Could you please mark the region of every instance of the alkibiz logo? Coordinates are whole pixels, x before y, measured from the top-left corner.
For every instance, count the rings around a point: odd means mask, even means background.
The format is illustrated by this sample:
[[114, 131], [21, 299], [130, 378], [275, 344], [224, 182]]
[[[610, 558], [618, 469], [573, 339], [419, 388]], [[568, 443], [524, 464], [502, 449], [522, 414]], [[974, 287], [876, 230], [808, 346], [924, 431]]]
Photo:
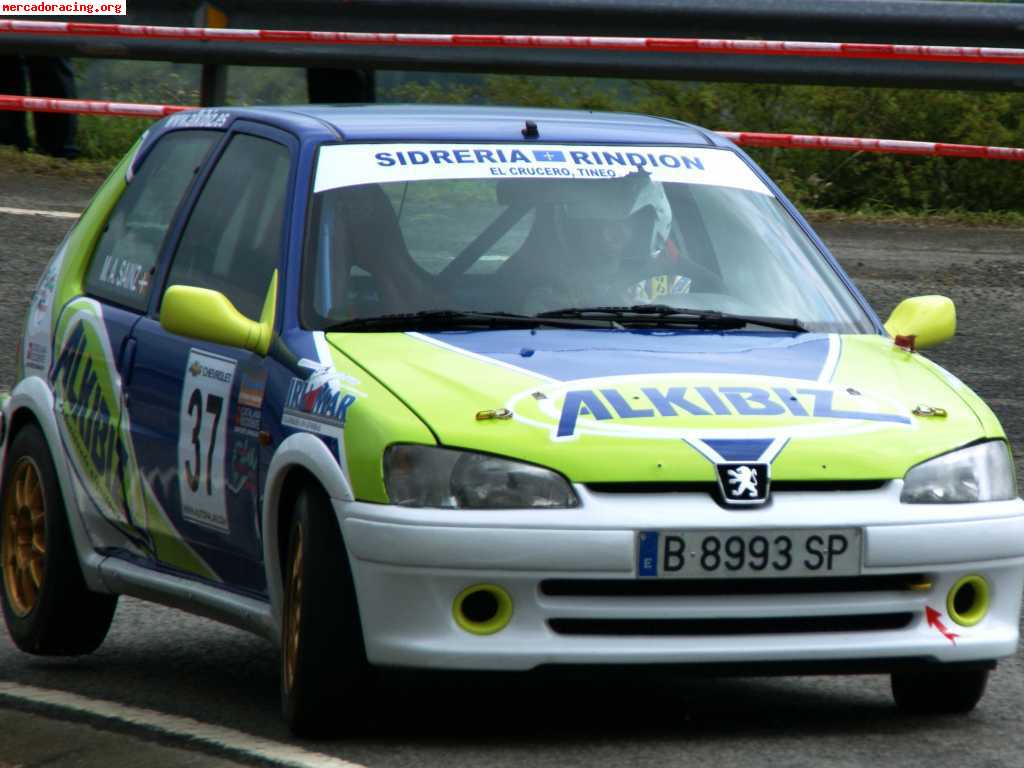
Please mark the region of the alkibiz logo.
[[695, 436], [705, 439], [736, 437], [737, 431], [764, 433], [775, 438], [828, 436], [893, 428], [914, 428], [914, 424], [906, 408], [895, 400], [873, 393], [817, 382], [740, 374], [662, 374], [570, 381], [521, 393], [506, 404], [520, 421], [548, 430], [554, 440], [569, 440], [585, 434], [614, 437], [679, 439]]
[[60, 346], [51, 374], [56, 400], [58, 417], [62, 420], [76, 465], [83, 473], [86, 484], [98, 497], [104, 511], [122, 521], [127, 521], [122, 484], [123, 448], [118, 430], [120, 411], [115, 384], [106, 363], [108, 356], [96, 331], [83, 313], [62, 340], [58, 339]]

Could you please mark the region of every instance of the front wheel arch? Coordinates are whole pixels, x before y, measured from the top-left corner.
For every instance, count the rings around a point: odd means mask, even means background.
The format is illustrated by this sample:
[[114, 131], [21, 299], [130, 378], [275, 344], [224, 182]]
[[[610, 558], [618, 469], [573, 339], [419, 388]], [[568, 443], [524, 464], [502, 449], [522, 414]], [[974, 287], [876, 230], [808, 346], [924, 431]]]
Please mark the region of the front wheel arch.
[[[289, 523], [281, 521], [282, 512], [293, 508], [295, 496], [286, 496], [284, 492], [292, 493], [303, 487], [301, 482], [312, 483], [322, 491], [332, 507], [336, 502], [352, 501], [353, 497], [351, 486], [342, 470], [338, 459], [318, 436], [308, 433], [296, 433], [284, 440], [276, 450], [269, 466], [262, 507], [261, 528], [263, 539], [263, 558], [268, 594], [271, 606], [275, 643], [281, 636], [282, 624], [284, 571], [282, 566], [283, 554], [287, 552]], [[292, 503], [286, 507], [284, 503], [286, 498], [292, 498]]]
[[22, 406], [16, 409], [10, 416], [10, 422], [7, 435], [5, 439], [6, 444], [9, 445], [14, 441], [19, 431], [29, 425], [33, 425], [42, 430], [42, 426], [37, 417], [30, 408]]
[[[89, 590], [74, 544], [53, 456], [42, 429], [36, 424], [23, 426], [12, 439], [5, 455], [0, 516], [0, 547], [3, 557], [3, 615], [12, 639], [21, 650], [38, 655], [73, 656], [91, 653], [103, 642], [112, 621], [118, 597]], [[28, 535], [32, 538], [32, 578], [29, 584], [25, 564]], [[22, 473], [27, 491], [23, 491], [15, 472]], [[11, 494], [24, 494], [24, 500], [15, 501]], [[31, 511], [32, 523], [25, 521]]]
[[305, 488], [310, 487], [316, 488], [323, 492], [324, 490], [313, 475], [303, 467], [296, 466], [289, 469], [283, 481], [279, 497], [276, 530], [278, 541], [276, 554], [278, 563], [283, 575], [287, 563], [289, 539], [292, 523], [295, 513], [295, 505], [299, 496]]
[[285, 610], [281, 641], [281, 700], [282, 714], [294, 734], [306, 737], [327, 735], [350, 728], [359, 719], [364, 694], [371, 681], [371, 670], [367, 662], [356, 595], [344, 541], [330, 500], [320, 488], [308, 484], [299, 488], [291, 521], [286, 559]]

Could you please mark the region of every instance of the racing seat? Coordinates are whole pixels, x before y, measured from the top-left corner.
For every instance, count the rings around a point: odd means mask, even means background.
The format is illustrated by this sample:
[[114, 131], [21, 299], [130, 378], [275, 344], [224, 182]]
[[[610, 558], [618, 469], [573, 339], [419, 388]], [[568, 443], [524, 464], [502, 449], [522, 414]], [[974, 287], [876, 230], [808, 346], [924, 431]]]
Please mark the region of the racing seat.
[[522, 312], [528, 303], [528, 296], [540, 285], [545, 285], [557, 280], [566, 267], [566, 261], [562, 248], [562, 241], [555, 221], [556, 215], [553, 205], [537, 205], [534, 210], [534, 220], [530, 231], [520, 246], [494, 274], [500, 282], [504, 304], [502, 308], [509, 311]]
[[346, 307], [346, 314], [387, 314], [446, 308], [450, 303], [444, 292], [437, 287], [432, 275], [417, 264], [408, 251], [395, 211], [387, 196], [377, 183], [339, 189], [336, 211], [343, 219], [347, 237], [347, 257], [339, 268], [351, 281], [353, 268], [357, 268], [370, 274], [376, 289], [377, 305], [373, 308]]

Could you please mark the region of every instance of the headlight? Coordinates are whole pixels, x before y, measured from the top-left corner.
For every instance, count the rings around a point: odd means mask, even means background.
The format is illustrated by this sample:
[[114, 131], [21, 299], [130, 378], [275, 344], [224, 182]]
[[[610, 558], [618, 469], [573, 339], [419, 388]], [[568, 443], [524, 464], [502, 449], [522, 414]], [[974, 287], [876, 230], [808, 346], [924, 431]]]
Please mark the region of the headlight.
[[974, 445], [945, 454], [912, 467], [905, 475], [901, 501], [905, 503], [958, 503], [1006, 500], [1016, 497], [1016, 484], [1014, 470], [1007, 445], [1001, 439]]
[[389, 448], [384, 455], [384, 479], [387, 492], [392, 503], [406, 506], [481, 509], [536, 508], [574, 507], [578, 505], [578, 500], [567, 480], [556, 472], [537, 466], [486, 454], [419, 445], [397, 445]]

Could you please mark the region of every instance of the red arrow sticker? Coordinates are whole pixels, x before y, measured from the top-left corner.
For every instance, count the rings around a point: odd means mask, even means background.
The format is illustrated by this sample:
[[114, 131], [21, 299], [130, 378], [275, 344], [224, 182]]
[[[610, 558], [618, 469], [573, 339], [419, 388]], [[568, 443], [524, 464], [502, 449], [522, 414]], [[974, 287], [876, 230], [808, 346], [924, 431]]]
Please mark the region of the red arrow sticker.
[[956, 644], [955, 638], [961, 636], [948, 630], [940, 619], [940, 612], [926, 605], [925, 609], [927, 621], [929, 626], [934, 628], [954, 645]]

